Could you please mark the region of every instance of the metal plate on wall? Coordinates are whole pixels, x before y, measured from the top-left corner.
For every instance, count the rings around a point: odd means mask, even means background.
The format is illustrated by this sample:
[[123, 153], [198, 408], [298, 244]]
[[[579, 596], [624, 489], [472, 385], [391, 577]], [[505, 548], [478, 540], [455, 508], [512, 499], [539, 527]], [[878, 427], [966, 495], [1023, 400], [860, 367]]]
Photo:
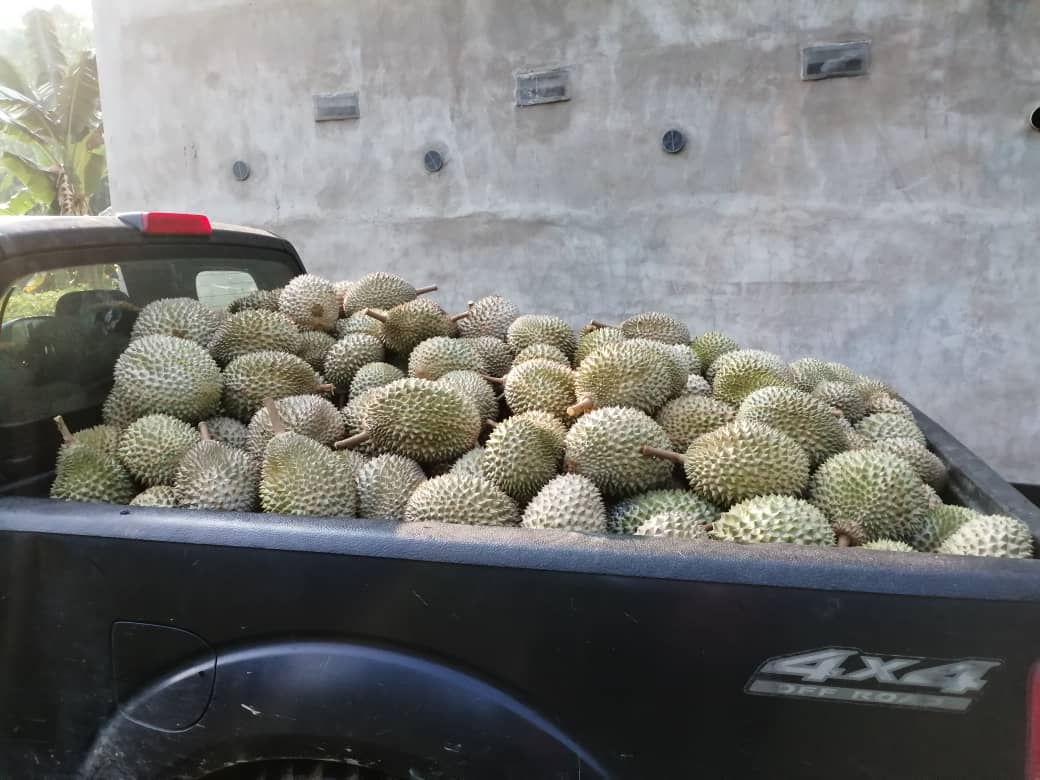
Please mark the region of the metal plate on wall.
[[531, 71], [515, 74], [515, 92], [516, 106], [529, 106], [570, 100], [569, 87], [569, 75], [567, 70], [562, 68], [545, 70]]
[[870, 67], [871, 43], [867, 38], [847, 41], [812, 44], [801, 48], [801, 79], [806, 80], [816, 80], [837, 77], [847, 77], [865, 75]]
[[335, 92], [313, 94], [314, 106], [314, 118], [316, 122], [352, 119], [357, 119], [360, 115], [358, 92]]

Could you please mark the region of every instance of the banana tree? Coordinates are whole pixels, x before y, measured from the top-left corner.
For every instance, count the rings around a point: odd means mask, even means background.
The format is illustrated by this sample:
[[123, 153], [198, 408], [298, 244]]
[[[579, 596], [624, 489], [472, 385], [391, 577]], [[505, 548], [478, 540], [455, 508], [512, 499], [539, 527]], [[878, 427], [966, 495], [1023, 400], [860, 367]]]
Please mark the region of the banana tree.
[[[106, 189], [106, 166], [96, 62], [94, 51], [81, 51], [68, 58], [56, 34], [53, 19], [46, 11], [34, 10], [25, 16], [26, 34], [36, 73], [33, 81], [6, 58], [0, 57], [0, 191], [11, 195], [5, 203], [0, 203], [0, 213], [13, 214], [35, 213], [77, 215], [90, 213], [91, 198]], [[2, 188], [5, 180], [14, 187]]]

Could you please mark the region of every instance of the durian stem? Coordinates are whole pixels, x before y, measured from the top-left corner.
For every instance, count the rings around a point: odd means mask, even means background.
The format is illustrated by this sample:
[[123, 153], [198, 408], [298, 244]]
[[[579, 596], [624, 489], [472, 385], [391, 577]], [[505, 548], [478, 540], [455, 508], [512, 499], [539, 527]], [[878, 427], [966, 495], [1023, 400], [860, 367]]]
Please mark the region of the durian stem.
[[388, 319], [387, 313], [378, 309], [364, 308], [360, 313], [385, 324]]
[[597, 320], [593, 320], [588, 324], [591, 326], [598, 329], [601, 328], [613, 328], [617, 327]]
[[502, 378], [496, 377], [486, 374], [481, 374], [481, 377], [487, 381], [493, 384], [500, 385], [504, 385], [506, 381]]
[[266, 397], [263, 401], [264, 408], [268, 411], [273, 431], [276, 435], [286, 432], [286, 428], [282, 419], [279, 414], [273, 399]]
[[436, 291], [439, 289], [436, 285], [426, 286], [427, 287], [416, 288], [416, 295], [420, 295]]
[[591, 411], [595, 409], [595, 404], [592, 398], [586, 397], [576, 404], [571, 406], [566, 409], [567, 414], [572, 417], [576, 417]]
[[320, 384], [315, 387], [314, 392], [320, 394], [331, 394], [336, 392], [336, 387], [332, 384], [327, 383], [325, 384]]
[[69, 429], [62, 416], [59, 415], [53, 418], [56, 425], [63, 440], [67, 444], [75, 443], [76, 439]]
[[641, 455], [671, 461], [675, 463], [684, 463], [686, 459], [685, 456], [671, 451], [645, 445], [640, 448]]
[[207, 423], [203, 421], [198, 424], [198, 428], [200, 436], [203, 441], [207, 441], [211, 440], [211, 435]]
[[492, 429], [496, 428], [500, 423], [500, 422], [489, 418], [485, 420], [484, 425]]
[[451, 322], [455, 323], [470, 316], [470, 312], [466, 311], [452, 316], [449, 318]]
[[850, 537], [844, 534], [839, 534], [837, 537], [837, 547], [844, 548], [852, 546]]
[[369, 432], [365, 431], [334, 443], [333, 447], [336, 449], [351, 449], [370, 440], [371, 436]]

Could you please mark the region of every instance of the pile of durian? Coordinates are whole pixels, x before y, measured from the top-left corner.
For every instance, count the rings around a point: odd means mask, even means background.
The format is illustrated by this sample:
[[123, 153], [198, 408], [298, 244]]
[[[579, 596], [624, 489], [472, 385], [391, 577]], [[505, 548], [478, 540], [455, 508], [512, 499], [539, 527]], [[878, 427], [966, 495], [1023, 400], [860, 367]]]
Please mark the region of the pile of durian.
[[73, 433], [57, 418], [61, 441], [51, 495], [57, 499], [213, 510], [490, 525], [751, 543], [781, 543], [1022, 558], [1033, 556], [1032, 533], [1018, 518], [981, 514], [940, 500], [948, 469], [931, 451], [910, 409], [889, 386], [838, 364], [805, 357], [789, 364], [773, 353], [743, 348], [720, 331], [693, 338], [683, 322], [664, 313], [641, 313], [615, 325], [593, 321], [579, 333], [555, 315], [524, 315], [501, 295], [485, 296], [454, 317], [399, 276], [374, 272], [351, 284], [303, 274], [279, 290], [252, 292], [218, 313], [189, 298], [156, 300], [140, 310], [129, 345], [117, 361], [102, 425]]

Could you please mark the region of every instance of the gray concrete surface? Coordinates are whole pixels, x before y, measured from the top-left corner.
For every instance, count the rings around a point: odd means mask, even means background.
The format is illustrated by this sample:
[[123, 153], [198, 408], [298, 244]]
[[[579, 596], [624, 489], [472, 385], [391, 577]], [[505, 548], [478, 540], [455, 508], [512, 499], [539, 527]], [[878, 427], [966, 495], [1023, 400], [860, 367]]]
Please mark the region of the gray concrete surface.
[[[1040, 481], [1040, 349], [1034, 332], [1040, 289], [1034, 194], [1040, 177], [1040, 134], [1028, 128], [1027, 116], [1040, 102], [1036, 41], [1040, 39], [1040, 4], [1017, 0], [836, 0], [832, 2], [763, 0], [585, 0], [581, 1], [435, 0], [405, 4], [371, 0], [94, 0], [113, 203], [117, 209], [186, 209], [276, 230], [296, 242], [309, 268], [340, 279], [383, 268], [441, 287], [440, 302], [457, 311], [470, 298], [494, 291], [511, 296], [528, 312], [558, 312], [576, 324], [654, 309], [676, 312], [696, 331], [724, 329], [746, 345], [777, 351], [791, 359], [810, 354], [843, 361], [893, 384], [1011, 479]], [[873, 67], [866, 78], [800, 82], [798, 46], [847, 32], [873, 38]], [[514, 70], [568, 66], [572, 101], [522, 109], [512, 104]], [[312, 93], [358, 89], [362, 117], [355, 121], [314, 123]], [[684, 153], [663, 155], [659, 137], [672, 125], [689, 135]], [[435, 176], [424, 172], [421, 154], [433, 146], [448, 162]], [[248, 160], [254, 175], [240, 183], [230, 173], [234, 160]]]

